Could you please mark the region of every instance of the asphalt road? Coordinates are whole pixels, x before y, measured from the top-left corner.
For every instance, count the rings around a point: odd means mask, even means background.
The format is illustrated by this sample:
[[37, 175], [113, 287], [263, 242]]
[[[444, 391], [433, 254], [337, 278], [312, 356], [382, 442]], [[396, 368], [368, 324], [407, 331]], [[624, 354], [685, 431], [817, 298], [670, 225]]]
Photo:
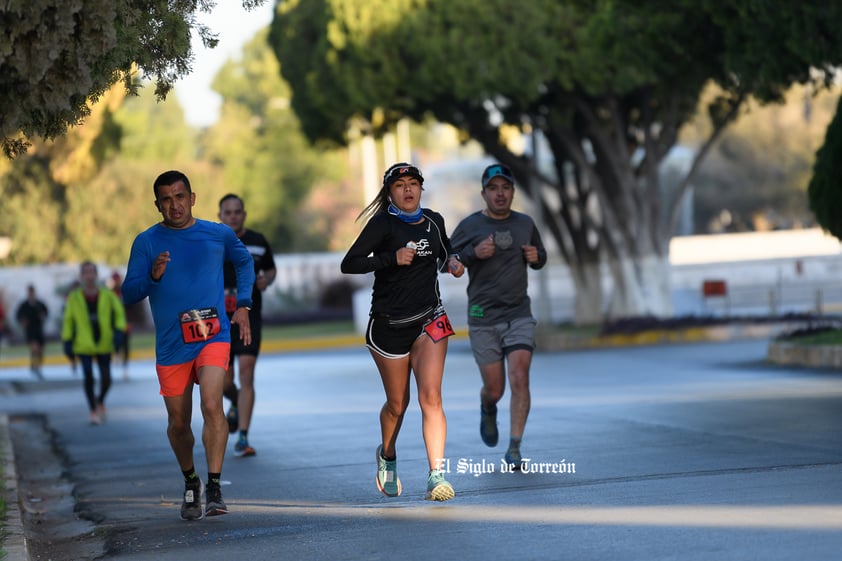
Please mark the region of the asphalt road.
[[[223, 492], [231, 513], [214, 519], [185, 523], [178, 518], [182, 479], [165, 436], [165, 415], [150, 362], [134, 364], [130, 381], [117, 380], [108, 400], [109, 418], [105, 426], [89, 427], [80, 381], [72, 379], [66, 366], [48, 368], [46, 383], [8, 383], [29, 378], [25, 371], [0, 370], [7, 391], [0, 398], [0, 407], [10, 415], [16, 454], [37, 458], [39, 420], [45, 419], [57, 461], [36, 469], [17, 462], [30, 477], [59, 480], [57, 497], [22, 495], [26, 516], [40, 527], [30, 540], [31, 559], [210, 560], [375, 560], [448, 558], [467, 561], [491, 559], [544, 560], [839, 560], [842, 540], [842, 373], [764, 365], [767, 341], [644, 347], [536, 354], [532, 371], [532, 407], [522, 451], [542, 473], [501, 473], [501, 461], [508, 435], [508, 392], [500, 406], [501, 445], [491, 450], [479, 439], [479, 377], [465, 340], [454, 340], [448, 357], [443, 400], [449, 424], [447, 451], [456, 498], [444, 504], [424, 501], [426, 466], [420, 430], [420, 413], [414, 397], [397, 445], [403, 496], [391, 500], [379, 494], [374, 483], [374, 451], [379, 438], [378, 413], [384, 397], [373, 363], [364, 348], [262, 356], [258, 364], [257, 404], [250, 439], [259, 454], [252, 458], [226, 457]], [[205, 473], [202, 446], [197, 443], [197, 472]]]

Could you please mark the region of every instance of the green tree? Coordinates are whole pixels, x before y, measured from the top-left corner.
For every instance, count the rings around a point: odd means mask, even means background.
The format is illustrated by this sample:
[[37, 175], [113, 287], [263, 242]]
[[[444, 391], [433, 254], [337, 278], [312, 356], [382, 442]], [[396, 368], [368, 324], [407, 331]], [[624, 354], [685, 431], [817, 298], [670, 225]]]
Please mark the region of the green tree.
[[[366, 123], [372, 133], [380, 134], [404, 116], [420, 121], [430, 117], [456, 126], [498, 160], [512, 167], [524, 191], [543, 202], [544, 222], [570, 266], [577, 289], [576, 318], [582, 324], [601, 320], [605, 309], [611, 317], [671, 314], [667, 251], [681, 200], [707, 151], [750, 96], [762, 102], [776, 101], [795, 82], [830, 82], [833, 66], [842, 60], [842, 5], [815, 0], [795, 3], [786, 0], [732, 3], [715, 0], [600, 0], [592, 3], [578, 0], [289, 0], [278, 5], [270, 37], [284, 76], [293, 89], [292, 104], [309, 139], [345, 143], [349, 123]], [[675, 192], [664, 193], [660, 184], [659, 165], [676, 142], [680, 128], [693, 116], [701, 93], [710, 81], [718, 84], [722, 92], [706, 106], [712, 129]], [[512, 130], [543, 135], [551, 150], [549, 166], [542, 166], [531, 154], [510, 149], [503, 139]], [[606, 262], [614, 284], [609, 298], [602, 294], [601, 269]]]
[[216, 216], [215, 200], [218, 194], [207, 185], [206, 178], [212, 176], [207, 166], [195, 161], [196, 133], [185, 124], [182, 111], [176, 100], [158, 103], [152, 91], [144, 89], [137, 96], [127, 96], [122, 84], [116, 84], [93, 105], [85, 122], [52, 141], [36, 140], [28, 152], [11, 161], [5, 159], [0, 178], [0, 212], [8, 218], [0, 226], [0, 233], [12, 238], [12, 248], [7, 264], [30, 264], [54, 262], [77, 262], [86, 259], [117, 265], [126, 262], [133, 236], [159, 219], [153, 200], [152, 183], [157, 174], [176, 165], [183, 168], [191, 177], [198, 192], [197, 209], [206, 212], [203, 216], [212, 219]]
[[839, 156], [842, 151], [842, 99], [841, 97], [835, 115], [828, 127], [824, 143], [817, 153], [812, 177], [808, 187], [808, 195], [810, 207], [814, 214], [819, 225], [835, 237], [842, 239], [842, 178], [842, 161]]
[[128, 97], [115, 115], [115, 119], [121, 128], [120, 157], [130, 160], [148, 162], [151, 168], [158, 162], [163, 166], [168, 161], [170, 167], [174, 166], [173, 162], [188, 162], [197, 158], [198, 142], [198, 132], [187, 125], [183, 110], [175, 96], [161, 103], [150, 89], [142, 88], [138, 95]]
[[56, 262], [60, 256], [57, 241], [62, 238], [62, 225], [63, 203], [63, 188], [54, 181], [48, 172], [48, 163], [42, 159], [28, 158], [25, 162], [21, 162], [4, 175], [0, 184], [0, 198], [4, 219], [2, 225], [3, 234], [9, 237], [12, 241], [11, 251], [5, 263], [12, 265], [34, 263]]
[[335, 182], [344, 175], [344, 161], [339, 153], [312, 147], [302, 133], [296, 115], [291, 111], [289, 86], [282, 80], [277, 60], [267, 43], [268, 29], [263, 29], [244, 47], [241, 60], [227, 62], [214, 79], [213, 87], [223, 98], [220, 120], [209, 129], [204, 138], [203, 156], [218, 169], [226, 190], [239, 194], [246, 202], [249, 226], [265, 235], [275, 251], [290, 251], [321, 250], [327, 246], [326, 232], [315, 231], [307, 224], [302, 224], [300, 208], [317, 181]]
[[[87, 122], [54, 141], [36, 141], [28, 153], [12, 161], [6, 162], [0, 183], [0, 210], [7, 218], [0, 227], [12, 240], [12, 247], [7, 263], [22, 264], [63, 261], [76, 254], [82, 248], [99, 242], [96, 238], [74, 239], [68, 229], [68, 224], [73, 228], [75, 219], [83, 219], [84, 215], [73, 214], [69, 202], [78, 186], [84, 186], [96, 176], [105, 161], [113, 157], [119, 145], [120, 129], [114, 120], [114, 112], [125, 97], [125, 91], [120, 86], [103, 94], [100, 103], [90, 108]], [[103, 207], [91, 204], [88, 211], [101, 213]]]
[[[128, 91], [135, 92], [137, 85], [133, 80], [137, 70], [155, 81], [155, 94], [160, 99], [165, 98], [178, 78], [190, 72], [192, 58], [191, 31], [196, 30], [207, 47], [215, 46], [217, 40], [213, 32], [197, 21], [197, 12], [210, 12], [215, 4], [214, 0], [132, 0], [124, 2], [109, 0], [10, 0], [0, 5], [0, 96], [3, 101], [0, 111], [0, 132], [6, 157], [13, 157], [24, 152], [32, 137], [55, 138], [88, 116], [91, 104], [117, 82], [122, 81]], [[261, 4], [264, 0], [243, 0], [243, 8], [250, 9]]]
[[[112, 119], [119, 132], [119, 138], [109, 158], [100, 165], [95, 175], [84, 181], [77, 180], [68, 182], [64, 242], [67, 247], [63, 260], [72, 261], [87, 259], [116, 265], [127, 262], [131, 243], [136, 234], [161, 219], [153, 203], [154, 197], [152, 187], [155, 177], [162, 172], [175, 167], [184, 169], [197, 192], [197, 213], [209, 207], [208, 188], [204, 180], [206, 166], [196, 161], [197, 133], [185, 123], [183, 110], [174, 97], [160, 104], [150, 88], [142, 88], [138, 95], [127, 96], [115, 110]], [[91, 126], [90, 117], [80, 128]], [[202, 216], [213, 220], [215, 214]], [[120, 90], [122, 86], [116, 85], [113, 90]], [[73, 136], [76, 129], [67, 134]]]

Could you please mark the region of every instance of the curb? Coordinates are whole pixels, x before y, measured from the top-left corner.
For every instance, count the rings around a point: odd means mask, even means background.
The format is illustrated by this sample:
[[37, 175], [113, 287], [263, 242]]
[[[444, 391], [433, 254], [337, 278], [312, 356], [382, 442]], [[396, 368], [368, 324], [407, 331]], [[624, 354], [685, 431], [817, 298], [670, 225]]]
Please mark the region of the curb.
[[[360, 334], [342, 335], [306, 338], [293, 338], [282, 340], [263, 340], [261, 344], [261, 353], [274, 353], [295, 352], [338, 348], [347, 348], [365, 345], [365, 336]], [[24, 368], [29, 366], [29, 357], [18, 357], [6, 359], [0, 358], [0, 369], [10, 367]], [[155, 358], [154, 349], [148, 349], [131, 351], [130, 360], [150, 360]], [[68, 364], [65, 356], [54, 355], [45, 357], [44, 364], [49, 365]], [[454, 337], [468, 339], [467, 330], [461, 330], [457, 329]]]
[[813, 367], [818, 368], [829, 368], [842, 369], [842, 346], [834, 345], [806, 345], [784, 342], [772, 342], [769, 346], [767, 357], [769, 362], [780, 365]]
[[[800, 326], [804, 322], [775, 322], [758, 324], [746, 323], [671, 329], [653, 329], [630, 334], [596, 335], [573, 334], [540, 327], [534, 332], [538, 351], [551, 352], [676, 343], [721, 342], [744, 339], [771, 338]], [[346, 348], [365, 345], [364, 335], [352, 334], [309, 338], [263, 341], [261, 348], [261, 353], [277, 353]], [[0, 369], [8, 367], [28, 367], [28, 356], [11, 359], [0, 359]], [[154, 349], [132, 351], [130, 360], [154, 359]], [[44, 363], [50, 365], [64, 364], [68, 360], [63, 356], [51, 356], [46, 358]], [[455, 330], [455, 339], [468, 339], [467, 328]], [[814, 365], [842, 366], [842, 358], [838, 358], [831, 364], [809, 364]], [[794, 359], [789, 364], [800, 364]]]
[[536, 341], [540, 349], [546, 351], [576, 350], [636, 346], [670, 343], [721, 342], [749, 339], [770, 338], [793, 329], [794, 325], [790, 322], [777, 322], [762, 324], [733, 324], [699, 327], [649, 330], [631, 334], [617, 334], [600, 336], [574, 335], [543, 330], [536, 331]]
[[344, 348], [363, 345], [366, 343], [363, 335], [353, 335], [342, 335], [304, 339], [294, 339], [267, 341], [265, 339], [261, 344], [261, 353], [280, 352], [290, 352], [323, 349], [334, 348]]
[[2, 454], [2, 464], [4, 484], [4, 498], [6, 510], [2, 533], [0, 539], [4, 561], [30, 561], [29, 554], [20, 507], [14, 452], [9, 433], [9, 420], [7, 415], [0, 413], [0, 454]]

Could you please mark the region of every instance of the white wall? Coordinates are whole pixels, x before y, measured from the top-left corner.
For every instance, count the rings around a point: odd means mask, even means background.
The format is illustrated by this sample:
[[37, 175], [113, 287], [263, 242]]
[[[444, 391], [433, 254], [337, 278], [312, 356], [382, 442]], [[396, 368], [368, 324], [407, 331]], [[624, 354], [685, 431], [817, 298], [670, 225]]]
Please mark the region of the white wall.
[[[819, 299], [824, 312], [842, 311], [842, 246], [838, 240], [817, 229], [679, 237], [673, 239], [670, 246], [672, 267], [671, 278], [676, 315], [719, 314], [723, 313], [760, 315], [813, 309]], [[277, 280], [263, 296], [266, 314], [285, 309], [291, 299], [305, 304], [314, 300], [325, 285], [338, 280], [349, 280], [360, 288], [354, 296], [355, 323], [361, 333], [366, 325], [373, 275], [343, 275], [338, 268], [344, 253], [276, 254]], [[78, 277], [78, 263], [39, 266], [0, 268], [0, 292], [10, 324], [17, 304], [25, 298], [26, 286], [31, 283], [50, 309], [47, 327], [48, 336], [59, 333], [63, 298], [59, 291]], [[543, 271], [530, 271], [530, 293], [534, 307], [544, 305], [550, 308], [549, 318], [555, 323], [572, 320], [574, 293], [567, 266], [552, 260]], [[460, 328], [467, 324], [466, 276], [456, 279], [449, 275], [441, 275], [440, 285], [444, 302], [453, 325]], [[704, 300], [701, 296], [701, 284], [706, 279], [722, 279], [728, 283], [729, 298]], [[124, 274], [124, 267], [116, 268], [99, 264], [100, 276], [104, 283], [115, 269]], [[539, 275], [545, 275], [549, 303], [540, 302]]]

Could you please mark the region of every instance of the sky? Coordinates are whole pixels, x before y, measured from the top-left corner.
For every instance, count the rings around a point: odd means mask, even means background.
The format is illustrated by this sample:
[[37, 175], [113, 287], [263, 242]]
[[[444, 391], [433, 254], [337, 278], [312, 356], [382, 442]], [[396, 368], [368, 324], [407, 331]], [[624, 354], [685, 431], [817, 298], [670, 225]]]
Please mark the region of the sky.
[[265, 0], [263, 5], [252, 11], [246, 11], [239, 0], [219, 0], [217, 5], [210, 14], [199, 14], [200, 20], [218, 34], [219, 44], [213, 49], [208, 49], [203, 46], [198, 36], [194, 34], [193, 45], [195, 56], [192, 73], [178, 81], [175, 88], [175, 93], [185, 112], [185, 118], [189, 124], [201, 127], [210, 125], [217, 121], [221, 104], [221, 98], [211, 90], [211, 83], [222, 65], [229, 59], [239, 59], [243, 45], [251, 39], [257, 31], [271, 23], [275, 0]]

